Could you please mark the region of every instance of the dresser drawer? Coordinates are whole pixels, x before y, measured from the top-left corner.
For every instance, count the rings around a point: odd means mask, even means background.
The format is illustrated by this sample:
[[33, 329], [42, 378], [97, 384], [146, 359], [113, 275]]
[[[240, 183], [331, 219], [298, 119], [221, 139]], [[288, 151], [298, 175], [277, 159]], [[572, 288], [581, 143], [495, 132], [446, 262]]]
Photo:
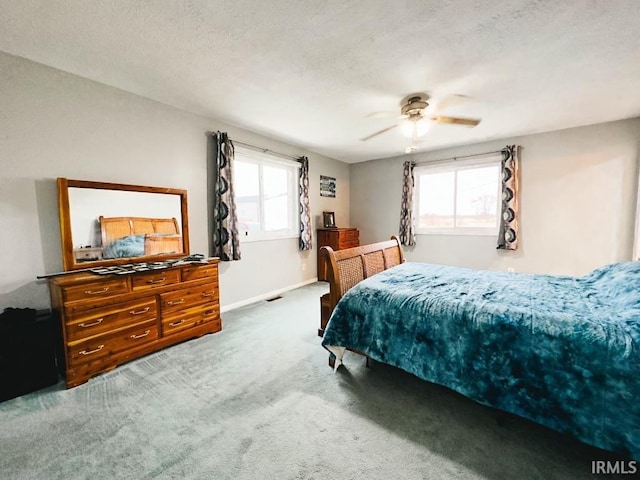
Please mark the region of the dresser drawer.
[[94, 308], [82, 311], [81, 310], [70, 313], [66, 316], [66, 334], [67, 342], [70, 342], [100, 334], [112, 330], [121, 328], [147, 320], [156, 319], [158, 314], [155, 297], [145, 297], [145, 298], [104, 307]]
[[338, 244], [338, 248], [339, 250], [356, 247], [360, 245], [359, 244], [358, 238], [354, 238], [356, 239], [350, 239], [340, 240]]
[[124, 350], [146, 344], [154, 341], [158, 339], [158, 330], [157, 321], [154, 319], [116, 332], [99, 335], [83, 341], [77, 342], [69, 343], [67, 348], [69, 366], [73, 366], [109, 356]]
[[92, 300], [110, 297], [129, 292], [126, 278], [122, 277], [105, 280], [100, 278], [100, 281], [83, 283], [78, 285], [63, 286], [62, 291], [64, 302], [68, 303], [85, 300]]
[[162, 316], [166, 317], [183, 310], [188, 307], [192, 307], [205, 304], [218, 304], [219, 296], [217, 284], [211, 283], [192, 287], [172, 292], [164, 293], [160, 295], [160, 300]]
[[217, 264], [208, 265], [189, 267], [182, 268], [182, 280], [187, 281], [206, 278], [209, 278], [217, 282], [218, 274], [218, 268]]
[[358, 241], [359, 239], [359, 231], [354, 229], [355, 230], [348, 230], [341, 232], [340, 236], [340, 240], [349, 241]]
[[162, 335], [168, 335], [179, 332], [192, 327], [206, 322], [215, 321], [220, 321], [220, 312], [218, 303], [211, 305], [205, 305], [198, 307], [185, 310], [174, 316], [163, 318], [162, 325]]
[[165, 270], [158, 272], [147, 273], [141, 274], [134, 274], [131, 279], [132, 285], [132, 289], [136, 291], [174, 284], [180, 281], [180, 274], [179, 270]]

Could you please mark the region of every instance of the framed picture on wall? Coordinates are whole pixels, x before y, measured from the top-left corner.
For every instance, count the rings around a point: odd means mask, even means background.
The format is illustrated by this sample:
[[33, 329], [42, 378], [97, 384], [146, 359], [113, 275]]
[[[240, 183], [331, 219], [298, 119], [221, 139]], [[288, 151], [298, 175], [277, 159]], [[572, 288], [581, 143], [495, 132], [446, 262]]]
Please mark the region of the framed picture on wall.
[[335, 216], [334, 212], [323, 212], [323, 224], [325, 228], [337, 228], [335, 224]]
[[336, 178], [322, 175], [320, 175], [320, 196], [325, 197], [329, 197], [336, 198]]

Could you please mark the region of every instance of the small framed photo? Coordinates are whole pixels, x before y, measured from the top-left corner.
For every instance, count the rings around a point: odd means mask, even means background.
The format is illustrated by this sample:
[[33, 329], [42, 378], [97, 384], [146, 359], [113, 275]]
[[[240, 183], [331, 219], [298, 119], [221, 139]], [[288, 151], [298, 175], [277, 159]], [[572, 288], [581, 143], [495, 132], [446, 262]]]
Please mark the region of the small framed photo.
[[323, 212], [323, 222], [324, 228], [337, 228], [335, 224], [335, 216], [334, 212]]

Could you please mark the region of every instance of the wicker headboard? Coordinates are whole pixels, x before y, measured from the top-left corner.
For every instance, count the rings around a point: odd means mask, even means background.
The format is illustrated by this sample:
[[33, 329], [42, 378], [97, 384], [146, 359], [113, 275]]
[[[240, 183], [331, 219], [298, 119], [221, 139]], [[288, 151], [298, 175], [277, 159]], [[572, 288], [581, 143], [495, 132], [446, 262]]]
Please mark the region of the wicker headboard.
[[367, 277], [404, 262], [404, 255], [399, 240], [396, 236], [392, 236], [391, 240], [342, 250], [334, 251], [331, 247], [325, 246], [321, 248], [321, 254], [327, 259], [328, 275], [330, 286], [330, 306], [332, 310], [343, 295], [352, 287]]
[[101, 227], [102, 239], [103, 248], [115, 240], [130, 235], [157, 234], [180, 234], [177, 218], [155, 218], [133, 217], [106, 217], [100, 216], [99, 219]]

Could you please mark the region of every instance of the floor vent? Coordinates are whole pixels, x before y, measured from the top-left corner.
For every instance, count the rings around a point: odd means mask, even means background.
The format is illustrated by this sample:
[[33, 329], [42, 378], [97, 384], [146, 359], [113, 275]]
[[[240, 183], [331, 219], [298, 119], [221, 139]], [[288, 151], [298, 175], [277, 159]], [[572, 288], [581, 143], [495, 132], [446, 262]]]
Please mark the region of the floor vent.
[[283, 297], [278, 295], [278, 296], [273, 297], [265, 300], [268, 302], [271, 302], [283, 298]]

